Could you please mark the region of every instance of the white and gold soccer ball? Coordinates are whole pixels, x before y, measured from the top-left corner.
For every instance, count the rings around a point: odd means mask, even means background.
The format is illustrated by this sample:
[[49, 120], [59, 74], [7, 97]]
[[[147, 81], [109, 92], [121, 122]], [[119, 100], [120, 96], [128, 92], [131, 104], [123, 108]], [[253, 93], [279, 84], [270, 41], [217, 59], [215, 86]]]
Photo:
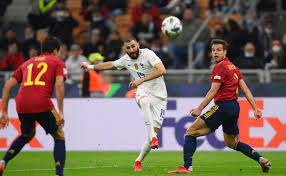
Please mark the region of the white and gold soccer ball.
[[173, 39], [179, 35], [182, 31], [183, 28], [180, 19], [174, 16], [171, 16], [167, 17], [163, 20], [161, 29], [162, 31], [168, 38]]

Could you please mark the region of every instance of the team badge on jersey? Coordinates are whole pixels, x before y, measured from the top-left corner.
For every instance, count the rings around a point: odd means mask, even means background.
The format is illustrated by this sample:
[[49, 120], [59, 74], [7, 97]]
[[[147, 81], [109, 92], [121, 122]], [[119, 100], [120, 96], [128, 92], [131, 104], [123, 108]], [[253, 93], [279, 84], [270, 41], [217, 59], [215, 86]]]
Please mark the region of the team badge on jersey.
[[134, 67], [137, 71], [138, 69], [139, 68], [137, 63], [136, 64], [135, 62]]

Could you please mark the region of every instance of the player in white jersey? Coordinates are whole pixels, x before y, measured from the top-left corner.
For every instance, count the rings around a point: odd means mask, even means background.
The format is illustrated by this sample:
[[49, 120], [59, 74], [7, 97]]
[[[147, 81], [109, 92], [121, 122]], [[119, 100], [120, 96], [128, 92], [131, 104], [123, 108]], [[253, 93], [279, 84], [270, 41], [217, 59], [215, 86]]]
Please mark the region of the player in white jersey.
[[134, 171], [142, 171], [141, 163], [147, 154], [150, 152], [151, 148], [154, 149], [159, 147], [157, 135], [160, 129], [163, 122], [164, 114], [166, 109], [167, 103], [167, 92], [163, 76], [166, 72], [165, 68], [162, 62], [158, 56], [152, 51], [148, 49], [140, 49], [139, 44], [135, 38], [130, 37], [124, 41], [124, 46], [126, 54], [118, 60], [114, 61], [106, 62], [94, 65], [89, 65], [85, 62], [80, 65], [83, 69], [106, 70], [117, 69], [121, 69], [125, 68], [129, 71], [132, 76], [133, 80], [129, 83], [130, 88], [137, 88], [136, 95], [136, 101], [138, 105], [142, 110], [145, 124], [147, 131], [147, 139], [144, 143], [142, 147], [141, 151], [134, 164]]

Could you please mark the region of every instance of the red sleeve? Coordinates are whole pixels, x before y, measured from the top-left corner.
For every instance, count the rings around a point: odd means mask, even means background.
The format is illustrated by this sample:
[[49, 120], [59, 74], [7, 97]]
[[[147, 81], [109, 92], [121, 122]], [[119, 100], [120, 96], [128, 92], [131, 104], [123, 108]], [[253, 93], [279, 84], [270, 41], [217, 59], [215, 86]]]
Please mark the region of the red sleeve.
[[64, 62], [60, 61], [59, 61], [57, 65], [56, 72], [56, 76], [63, 76], [66, 80], [67, 74], [67, 70]]
[[224, 75], [226, 74], [223, 74], [223, 68], [221, 67], [215, 66], [213, 69], [213, 70], [211, 78], [211, 82], [218, 82], [222, 83], [225, 81], [225, 77]]
[[13, 74], [12, 77], [14, 77], [17, 81], [19, 83], [23, 82], [22, 81], [22, 70], [20, 66]]

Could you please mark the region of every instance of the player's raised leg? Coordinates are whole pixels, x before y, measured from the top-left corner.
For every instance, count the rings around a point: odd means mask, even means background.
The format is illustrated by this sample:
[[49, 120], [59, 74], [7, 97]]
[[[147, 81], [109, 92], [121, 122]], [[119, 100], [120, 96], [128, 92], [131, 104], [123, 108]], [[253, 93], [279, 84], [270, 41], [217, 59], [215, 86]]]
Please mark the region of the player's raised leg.
[[161, 128], [163, 123], [165, 112], [167, 108], [167, 100], [165, 99], [160, 98], [152, 96], [150, 96], [151, 104], [151, 117], [153, 125], [154, 128], [153, 128], [156, 135], [156, 137], [154, 137], [152, 138], [150, 146], [151, 146], [151, 149], [157, 149], [159, 146], [159, 142], [157, 137], [157, 135]]
[[191, 173], [193, 169], [192, 166], [192, 157], [196, 150], [197, 144], [196, 138], [200, 136], [203, 136], [208, 134], [212, 131], [211, 130], [207, 125], [205, 121], [200, 118], [197, 118], [195, 122], [188, 128], [186, 132], [184, 146], [183, 145], [184, 161], [184, 166], [179, 166], [177, 170], [170, 171], [167, 173], [172, 174], [184, 174]]
[[237, 151], [239, 151], [243, 153], [243, 154], [256, 161], [261, 165], [263, 173], [264, 172], [268, 172], [268, 171], [270, 168], [271, 164], [269, 160], [265, 158], [263, 158], [260, 154], [247, 144], [240, 141], [238, 139], [236, 136], [237, 135], [230, 135], [226, 133], [224, 133], [224, 138], [225, 142], [228, 147]]

